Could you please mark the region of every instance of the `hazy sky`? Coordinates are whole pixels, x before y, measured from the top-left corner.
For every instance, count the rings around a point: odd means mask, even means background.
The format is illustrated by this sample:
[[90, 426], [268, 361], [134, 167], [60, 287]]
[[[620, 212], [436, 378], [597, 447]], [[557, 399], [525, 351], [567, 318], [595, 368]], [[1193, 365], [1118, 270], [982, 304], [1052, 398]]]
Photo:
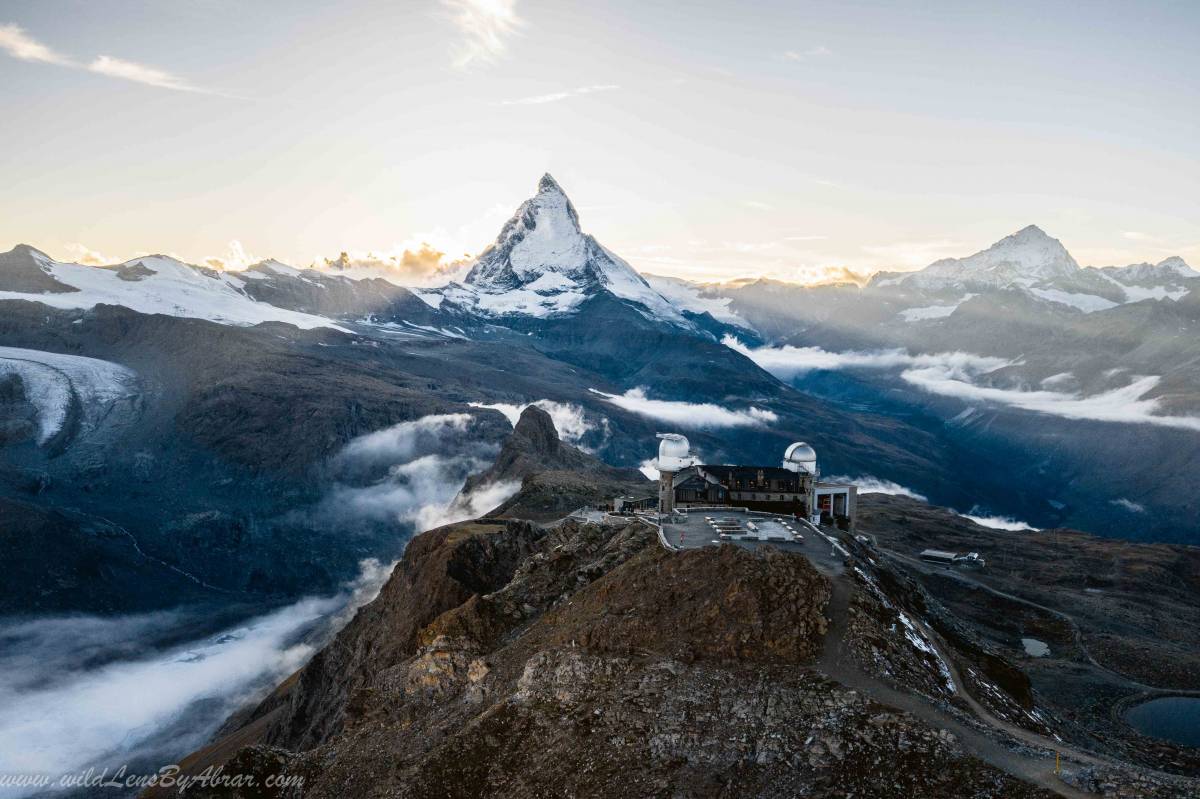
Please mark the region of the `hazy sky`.
[[0, 91], [4, 189], [0, 196], [0, 248], [27, 241], [61, 258], [125, 258], [146, 251], [166, 251], [194, 261], [272, 256], [301, 266], [343, 250], [394, 254], [425, 241], [454, 255], [480, 251], [547, 170], [569, 191], [587, 230], [643, 271], [707, 279], [758, 275], [802, 279], [828, 267], [913, 268], [945, 255], [966, 255], [1029, 223], [1039, 224], [1086, 264], [1126, 263], [1180, 254], [1200, 267], [1200, 3], [884, 3], [423, 0], [419, 2], [0, 0]]

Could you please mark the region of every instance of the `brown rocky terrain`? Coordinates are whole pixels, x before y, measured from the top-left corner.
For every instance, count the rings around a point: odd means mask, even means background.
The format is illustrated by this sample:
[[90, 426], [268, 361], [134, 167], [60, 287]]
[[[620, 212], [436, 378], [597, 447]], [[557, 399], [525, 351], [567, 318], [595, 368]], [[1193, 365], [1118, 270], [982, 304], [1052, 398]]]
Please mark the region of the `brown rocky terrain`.
[[[1161, 544], [1145, 544], [1102, 538], [1071, 530], [1005, 532], [983, 527], [947, 510], [903, 497], [869, 495], [860, 502], [860, 531], [870, 536], [891, 566], [917, 579], [926, 593], [990, 650], [1018, 665], [1042, 713], [1055, 716], [1057, 733], [1070, 740], [1111, 752], [1147, 766], [1196, 775], [1200, 773], [1200, 753], [1138, 734], [1121, 721], [1120, 710], [1133, 702], [1156, 695], [1200, 693], [1200, 548]], [[975, 551], [986, 557], [987, 567], [979, 572], [927, 565], [914, 557], [926, 547], [962, 552]], [[1021, 639], [1030, 638], [1047, 644], [1050, 652], [1041, 658], [1028, 655]]]
[[[614, 527], [566, 521], [553, 527], [483, 521], [444, 528], [416, 537], [379, 599], [364, 608], [335, 641], [219, 741], [184, 764], [193, 771], [223, 761], [230, 772], [303, 776], [302, 796], [1035, 796], [1049, 795], [971, 756], [956, 737], [837, 683], [815, 667], [825, 645], [831, 584], [803, 555], [723, 546], [679, 553], [663, 550], [651, 528], [637, 521]], [[193, 788], [188, 795], [253, 795], [229, 789]]]

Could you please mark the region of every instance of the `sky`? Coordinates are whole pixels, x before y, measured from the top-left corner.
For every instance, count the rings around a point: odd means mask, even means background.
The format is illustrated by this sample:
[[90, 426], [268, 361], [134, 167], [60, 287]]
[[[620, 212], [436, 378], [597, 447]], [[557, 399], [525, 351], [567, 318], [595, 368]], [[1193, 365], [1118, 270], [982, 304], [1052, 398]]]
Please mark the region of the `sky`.
[[572, 197], [585, 229], [642, 271], [706, 281], [761, 276], [806, 282], [841, 272], [919, 268], [940, 257], [968, 255], [1031, 223], [1060, 239], [1083, 265], [1123, 264], [1180, 255], [1200, 266], [1200, 3], [1079, 3], [667, 2], [537, 2], [533, 0], [415, 0], [411, 2], [0, 0], [0, 92], [5, 189], [0, 195], [0, 248], [27, 242], [61, 259], [107, 263], [160, 251], [194, 262], [240, 266], [267, 256], [302, 266], [347, 253], [418, 271], [481, 251], [547, 171]]

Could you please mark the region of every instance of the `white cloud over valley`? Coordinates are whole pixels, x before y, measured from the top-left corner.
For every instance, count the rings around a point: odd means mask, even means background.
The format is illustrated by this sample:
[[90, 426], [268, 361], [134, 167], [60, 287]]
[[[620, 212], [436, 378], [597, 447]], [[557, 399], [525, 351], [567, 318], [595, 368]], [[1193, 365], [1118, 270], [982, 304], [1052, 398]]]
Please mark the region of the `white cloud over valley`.
[[594, 393], [616, 406], [636, 414], [660, 420], [682, 428], [718, 428], [760, 426], [778, 421], [778, 416], [772, 411], [752, 406], [739, 410], [730, 409], [711, 403], [697, 403], [652, 399], [647, 396], [644, 389], [636, 388], [619, 395], [610, 394], [592, 389]]
[[[204, 744], [231, 712], [262, 696], [281, 679], [301, 666], [322, 642], [351, 618], [354, 609], [376, 597], [392, 568], [369, 559], [362, 562], [360, 576], [336, 596], [304, 599], [196, 640], [159, 649], [153, 642], [170, 638], [182, 625], [201, 623], [197, 614], [187, 610], [118, 617], [57, 616], [5, 621], [0, 627], [0, 720], [0, 774], [42, 773], [53, 778], [92, 766], [113, 768], [145, 758], [158, 767], [162, 757], [177, 757]], [[29, 792], [5, 789], [4, 796], [22, 796]], [[128, 653], [135, 651], [151, 653], [133, 660]]]
[[[1200, 417], [1159, 415], [1160, 401], [1147, 395], [1159, 385], [1160, 378], [1153, 376], [1132, 376], [1128, 384], [1088, 395], [1063, 391], [987, 385], [979, 382], [993, 371], [1019, 363], [1007, 359], [961, 352], [949, 352], [914, 355], [902, 350], [832, 352], [816, 347], [795, 347], [791, 346], [750, 348], [732, 336], [725, 336], [723, 343], [784, 380], [818, 370], [899, 370], [903, 381], [927, 393], [973, 402], [986, 403], [1069, 419], [1132, 424], [1146, 424], [1200, 431]], [[1062, 374], [1043, 381], [1043, 385], [1053, 385], [1065, 381]], [[1112, 379], [1122, 375], [1119, 369], [1109, 374]]]
[[858, 477], [836, 476], [824, 478], [833, 483], [850, 483], [857, 486], [859, 494], [881, 494], [907, 497], [921, 501], [928, 501], [926, 496], [893, 481], [868, 475]]
[[609, 435], [609, 421], [603, 417], [594, 422], [589, 419], [583, 407], [573, 403], [565, 403], [544, 399], [524, 404], [508, 403], [468, 403], [472, 407], [495, 410], [503, 414], [510, 424], [515, 427], [523, 411], [532, 405], [544, 410], [549, 414], [561, 440], [588, 452], [593, 453], [602, 447]]

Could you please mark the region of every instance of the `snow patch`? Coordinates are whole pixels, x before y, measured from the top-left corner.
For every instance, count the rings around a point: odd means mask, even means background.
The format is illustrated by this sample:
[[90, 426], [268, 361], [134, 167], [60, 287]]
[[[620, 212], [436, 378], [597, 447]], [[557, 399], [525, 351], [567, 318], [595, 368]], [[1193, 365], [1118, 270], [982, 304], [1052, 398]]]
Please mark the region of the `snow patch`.
[[1089, 294], [1068, 292], [1057, 289], [1034, 288], [1029, 291], [1038, 297], [1048, 301], [1069, 306], [1087, 313], [1105, 310], [1115, 307], [1119, 304], [1099, 296]]
[[948, 317], [963, 303], [978, 295], [971, 293], [967, 293], [960, 299], [949, 305], [935, 305], [905, 309], [898, 314], [906, 322], [923, 321]]
[[753, 331], [753, 326], [731, 309], [732, 298], [708, 294], [703, 286], [676, 278], [652, 275], [644, 275], [648, 284], [679, 309], [697, 314], [708, 313], [718, 321]]

